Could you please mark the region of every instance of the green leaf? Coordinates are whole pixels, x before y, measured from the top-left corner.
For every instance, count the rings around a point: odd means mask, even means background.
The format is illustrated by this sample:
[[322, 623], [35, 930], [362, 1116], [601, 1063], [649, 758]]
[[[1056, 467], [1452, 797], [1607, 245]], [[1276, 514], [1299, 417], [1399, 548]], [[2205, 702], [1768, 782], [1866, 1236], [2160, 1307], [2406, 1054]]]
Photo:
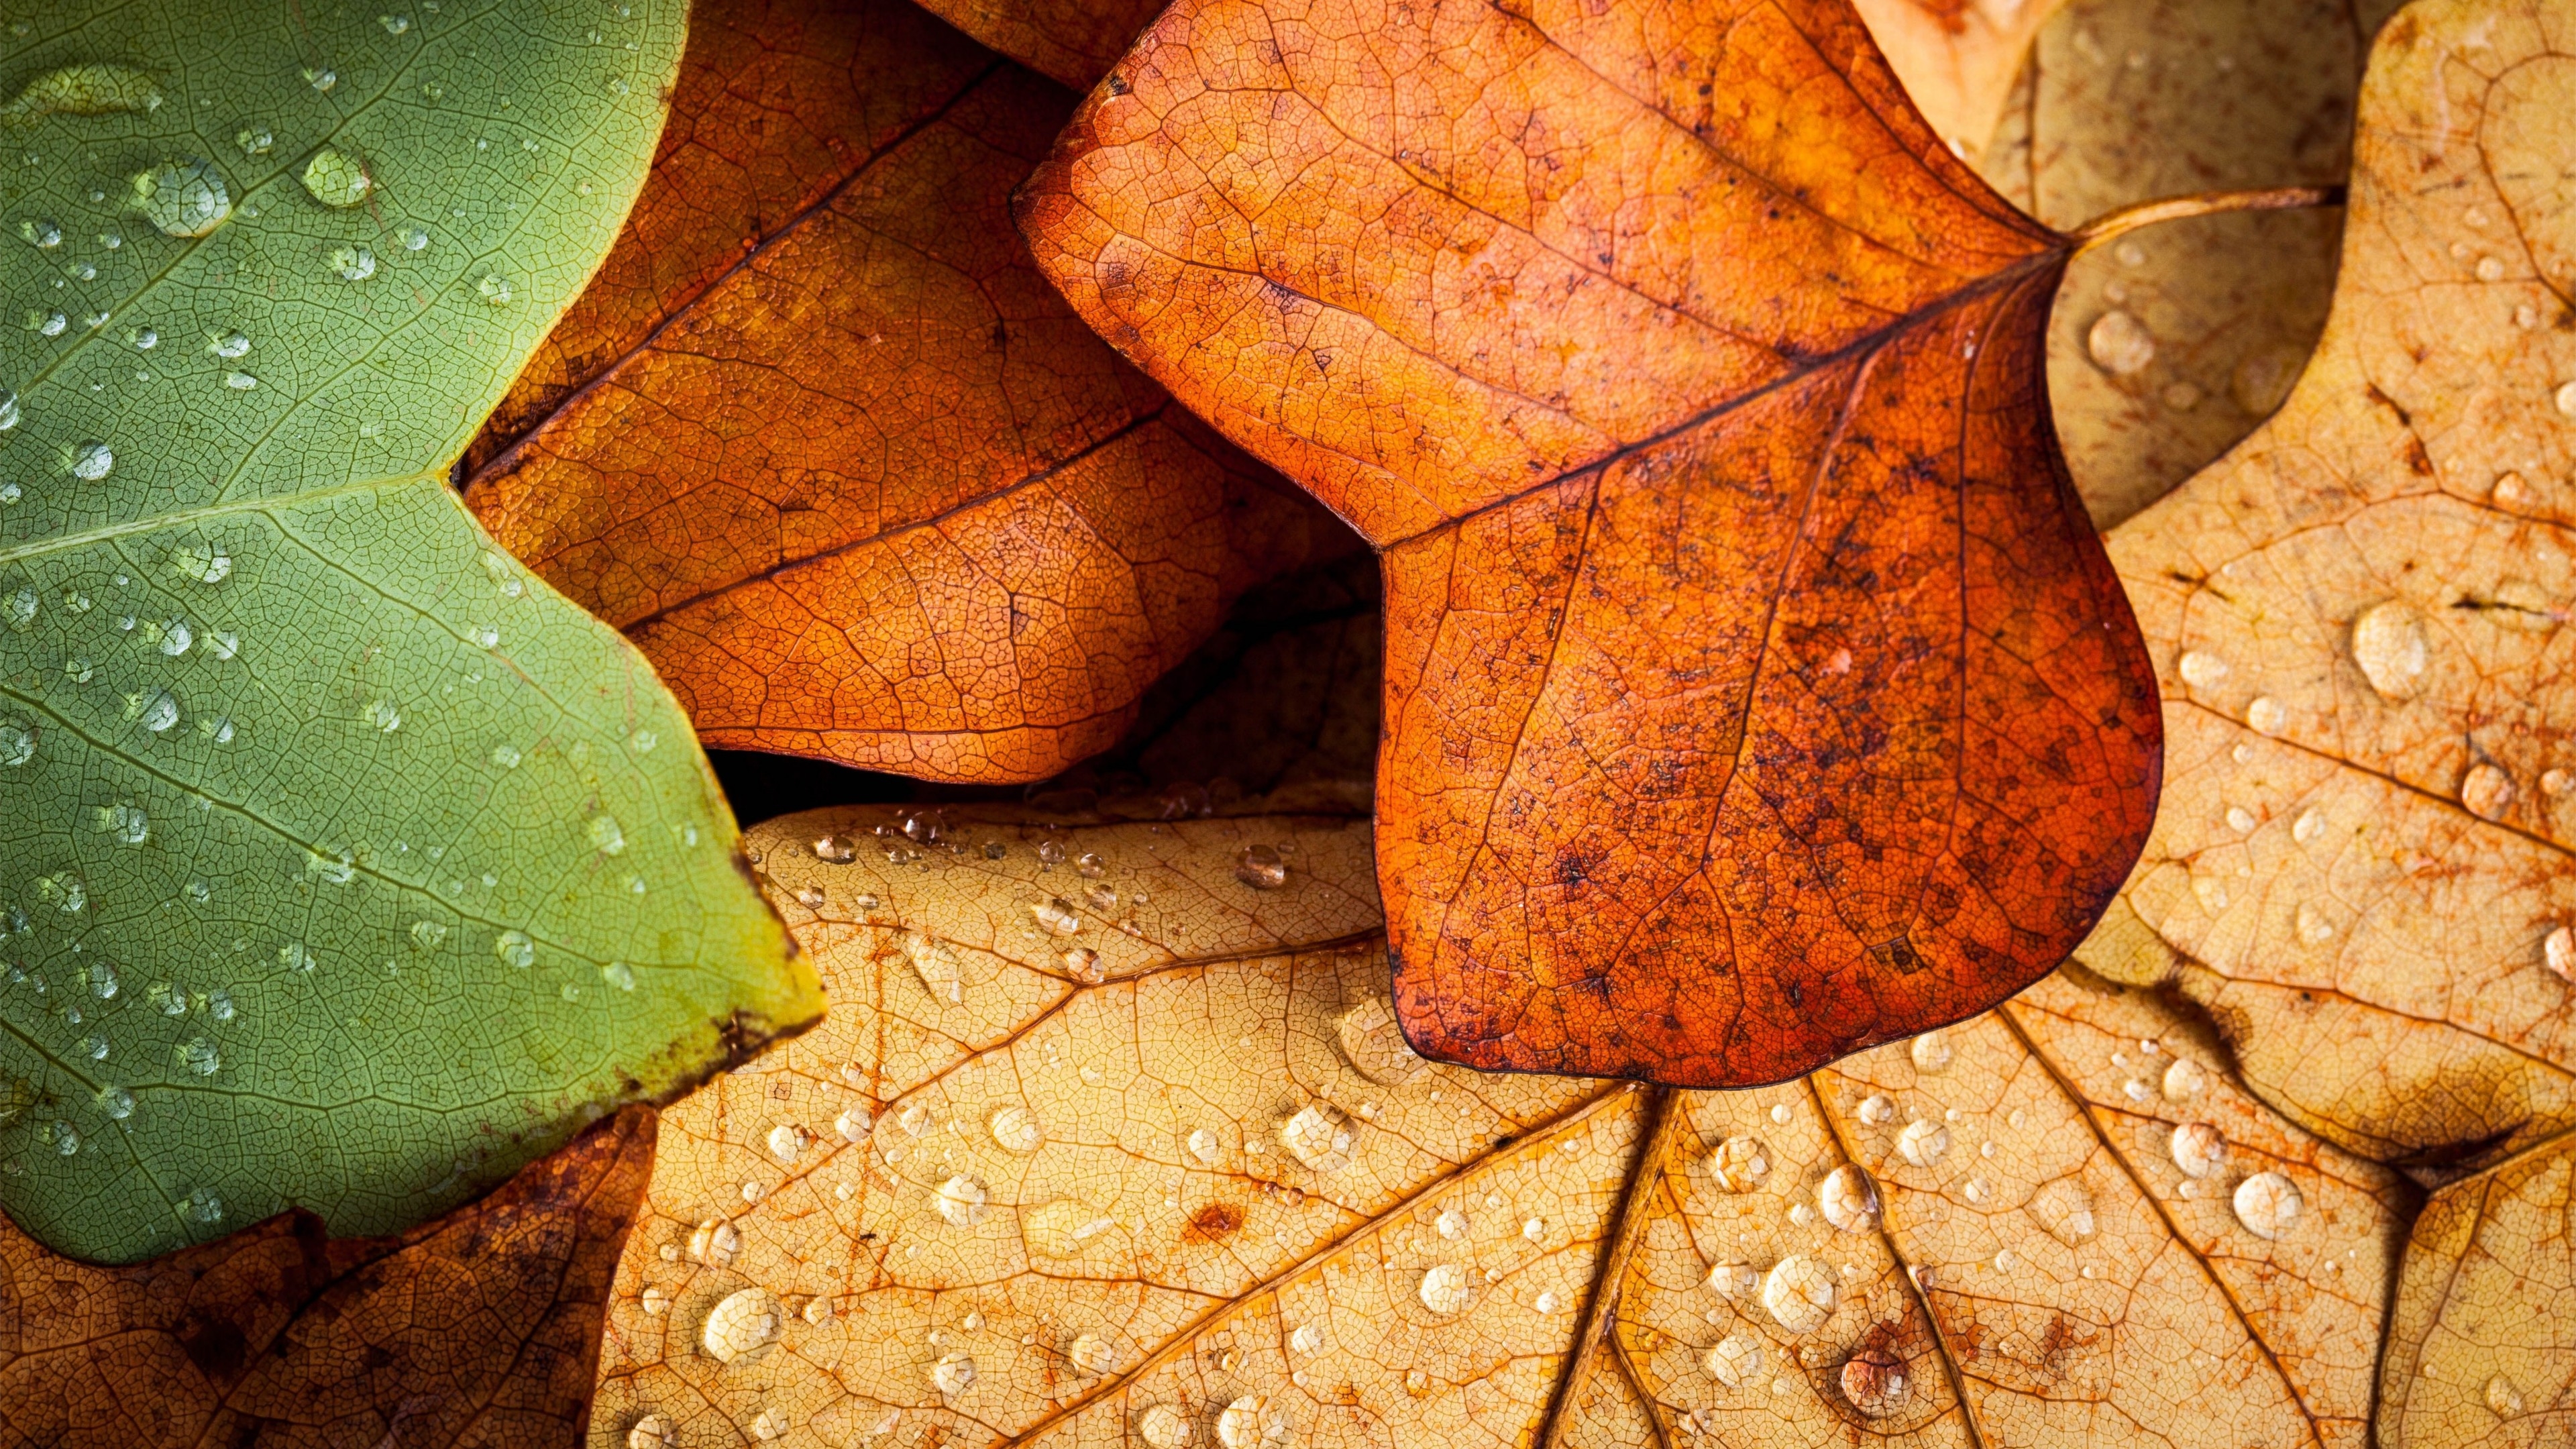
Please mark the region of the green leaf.
[[392, 0], [399, 12], [213, 0], [47, 5], [0, 37], [0, 299], [0, 613], [0, 1207], [51, 1247], [96, 1260], [138, 1259], [302, 1203], [343, 1233], [388, 1233], [472, 1195], [620, 1101], [667, 1098], [747, 1046], [820, 1016], [818, 986], [737, 866], [736, 829], [681, 713], [638, 654], [492, 547], [446, 485], [444, 470], [610, 245], [647, 168], [686, 28], [681, 0]]

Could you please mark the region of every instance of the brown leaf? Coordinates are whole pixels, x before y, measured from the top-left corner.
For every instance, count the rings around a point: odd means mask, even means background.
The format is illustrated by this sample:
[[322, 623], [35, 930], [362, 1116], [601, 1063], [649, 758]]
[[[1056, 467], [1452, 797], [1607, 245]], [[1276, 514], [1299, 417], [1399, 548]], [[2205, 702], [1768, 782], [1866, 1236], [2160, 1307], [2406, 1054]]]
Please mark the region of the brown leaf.
[[1005, 202], [1073, 104], [1056, 86], [980, 53], [894, 0], [845, 7], [814, 0], [727, 0], [697, 13], [664, 148], [618, 249], [505, 406], [468, 498], [495, 535], [565, 592], [633, 637], [683, 699], [708, 745], [806, 754], [946, 781], [997, 783], [1045, 777], [1116, 740], [1144, 688], [1216, 626], [1230, 597], [1268, 572], [1334, 547], [1339, 526], [1185, 415], [1086, 331], [1036, 273], [1009, 228]]
[[2165, 693], [2170, 782], [2154, 836], [2117, 914], [2081, 959], [2126, 980], [2173, 980], [2224, 1024], [2249, 1081], [2292, 1119], [2355, 1152], [2427, 1168], [2517, 1149], [2576, 1120], [2576, 1045], [2567, 1008], [2576, 916], [2563, 623], [2576, 587], [2576, 496], [2564, 491], [2576, 453], [2576, 331], [2564, 289], [2576, 242], [2561, 174], [2575, 137], [2576, 65], [2559, 57], [2569, 20], [2563, 5], [2436, 3], [2411, 6], [2383, 31], [2363, 95], [2342, 279], [2320, 349], [2279, 414], [2225, 459], [2115, 533], [2112, 552], [2145, 627]]
[[566, 1446], [581, 1442], [608, 1284], [651, 1172], [656, 1126], [650, 1109], [630, 1108], [519, 1174], [483, 1200], [397, 1238], [325, 1240], [319, 1218], [297, 1210], [218, 1240], [132, 1267], [99, 1268], [60, 1258], [0, 1219], [0, 1445], [72, 1449], [135, 1449], [139, 1446], [348, 1444]]
[[1978, 1010], [2057, 964], [2108, 899], [2149, 819], [2158, 747], [2144, 659], [2045, 432], [2041, 335], [2066, 246], [1987, 191], [1914, 116], [1847, 6], [1583, 7], [1184, 0], [1152, 25], [1025, 188], [1020, 219], [1043, 265], [1089, 321], [1233, 438], [1298, 479], [1382, 550], [1389, 652], [1378, 842], [1406, 1030], [1433, 1055], [1486, 1067], [1617, 1073], [1695, 1085], [1777, 1081], [1840, 1053]]
[[1165, 0], [923, 0], [924, 7], [990, 48], [1079, 90], [1097, 83], [1162, 6]]
[[[1855, 7], [1913, 103], [1937, 135], [1957, 153], [1977, 164], [1985, 162], [1982, 153], [2003, 124], [2031, 45], [2068, 0], [1855, 0]], [[2063, 220], [2036, 213], [2061, 225], [2080, 223], [2099, 213]], [[1984, 171], [2009, 196], [2016, 194], [1988, 169]]]
[[[1810, 1444], [1879, 1437], [1922, 1445], [2365, 1443], [2377, 1340], [2410, 1188], [2270, 1114], [2232, 1079], [2207, 1027], [2154, 994], [2055, 977], [1995, 1013], [1761, 1093], [1684, 1092], [1424, 1063], [1394, 1033], [1363, 826], [1291, 817], [1071, 826], [961, 807], [924, 850], [927, 816], [874, 808], [816, 812], [754, 828], [768, 887], [815, 958], [835, 1004], [824, 1026], [679, 1104], [611, 1304], [595, 1445], [1143, 1445], [1227, 1449], [1363, 1443], [1383, 1449]], [[1831, 1300], [1810, 1322], [1788, 1287]], [[1245, 868], [1277, 862], [1276, 885], [1250, 884]]]

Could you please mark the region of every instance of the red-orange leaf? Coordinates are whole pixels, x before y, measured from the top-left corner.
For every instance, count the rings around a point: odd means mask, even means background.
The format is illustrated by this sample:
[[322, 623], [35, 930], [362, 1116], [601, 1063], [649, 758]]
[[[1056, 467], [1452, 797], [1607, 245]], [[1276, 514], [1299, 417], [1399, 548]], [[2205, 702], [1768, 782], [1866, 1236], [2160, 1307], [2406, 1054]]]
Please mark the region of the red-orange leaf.
[[993, 49], [1079, 89], [1094, 84], [1126, 50], [1139, 31], [1162, 9], [1164, 0], [921, 0], [922, 6]]
[[1757, 1083], [1984, 1008], [2057, 964], [2096, 918], [2140, 848], [2157, 789], [2160, 732], [2145, 652], [2053, 445], [2042, 388], [2042, 327], [2070, 245], [1994, 197], [1920, 122], [1844, 0], [1717, 0], [1691, 7], [1570, 0], [1180, 0], [1093, 95], [1022, 198], [1021, 227], [1076, 309], [1187, 404], [1356, 524], [1384, 556], [1388, 659], [1377, 844], [1406, 1033], [1427, 1053], [1480, 1066], [1631, 1075], [1700, 1086]]
[[656, 1121], [648, 1109], [632, 1108], [519, 1174], [485, 1199], [397, 1238], [325, 1241], [320, 1218], [299, 1210], [145, 1264], [104, 1269], [57, 1257], [0, 1218], [0, 1445], [8, 1449], [138, 1449], [206, 1445], [565, 1446], [582, 1442], [610, 1282], [651, 1173]]
[[949, 781], [999, 782], [1044, 777], [1116, 740], [1143, 688], [1214, 628], [1229, 597], [1335, 532], [1323, 513], [1191, 419], [1088, 332], [1035, 271], [1007, 220], [1007, 201], [1072, 107], [1068, 93], [973, 48], [894, 0], [851, 6], [816, 0], [724, 0], [699, 7], [663, 152], [616, 252], [505, 406], [468, 496], [493, 533], [562, 590], [635, 638], [687, 705], [708, 744], [813, 755]]

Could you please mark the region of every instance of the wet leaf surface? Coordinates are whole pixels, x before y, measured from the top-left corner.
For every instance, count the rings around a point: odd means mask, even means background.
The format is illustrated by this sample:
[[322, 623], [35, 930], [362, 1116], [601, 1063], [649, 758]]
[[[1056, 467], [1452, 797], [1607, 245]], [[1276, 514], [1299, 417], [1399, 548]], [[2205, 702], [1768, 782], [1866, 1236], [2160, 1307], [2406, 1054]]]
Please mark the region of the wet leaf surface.
[[2218, 464], [2113, 535], [2113, 554], [2141, 616], [2168, 701], [2166, 806], [2121, 910], [2080, 956], [2109, 975], [2175, 982], [2225, 1024], [2249, 1080], [2286, 1114], [2353, 1151], [2433, 1169], [2520, 1148], [2576, 1119], [2576, 1045], [2568, 1035], [2570, 885], [2563, 607], [2571, 595], [2568, 478], [2576, 401], [2566, 270], [2576, 246], [2561, 181], [2576, 85], [2565, 6], [2434, 5], [2411, 8], [2385, 30], [2364, 99], [2341, 284], [2318, 352], [2279, 415]]
[[124, 4], [53, 5], [0, 38], [13, 157], [0, 277], [30, 323], [0, 336], [0, 678], [0, 1207], [49, 1248], [96, 1260], [135, 1261], [303, 1205], [340, 1232], [393, 1233], [470, 1197], [564, 1140], [603, 1105], [666, 1097], [821, 1008], [774, 918], [737, 872], [733, 824], [677, 707], [641, 656], [493, 547], [447, 486], [447, 466], [607, 249], [644, 174], [684, 32], [683, 6], [639, 0], [622, 17], [561, 3], [392, 16], [166, 0], [145, 24]]
[[1377, 808], [1403, 1019], [1426, 1051], [1477, 1066], [1619, 1073], [1698, 1085], [1776, 1081], [1855, 1048], [1977, 1011], [2056, 964], [2113, 891], [2152, 810], [2157, 742], [2145, 662], [2043, 425], [2041, 334], [2067, 246], [1986, 191], [1913, 114], [1847, 8], [1742, 6], [1646, 16], [1557, 7], [1214, 4], [1167, 10], [1087, 104], [1022, 197], [1021, 228], [1080, 314], [1202, 416], [1309, 488], [1382, 551], [1389, 669]]
[[636, 642], [681, 696], [708, 744], [795, 753], [942, 781], [1003, 784], [1046, 777], [1118, 740], [1143, 690], [1215, 628], [1230, 600], [1259, 577], [1348, 543], [1338, 524], [1199, 424], [1088, 331], [1037, 273], [1008, 225], [1007, 200], [1071, 110], [1069, 92], [972, 47], [897, 0], [854, 6], [737, 0], [700, 12], [653, 177], [609, 265], [515, 391], [467, 493], [476, 512], [517, 555]]
[[649, 1109], [629, 1109], [521, 1174], [480, 1202], [398, 1238], [325, 1240], [321, 1220], [300, 1210], [136, 1267], [100, 1268], [62, 1259], [0, 1220], [0, 1445], [69, 1449], [138, 1449], [200, 1445], [568, 1446], [581, 1443], [608, 1285], [651, 1173], [656, 1128]]
[[1364, 824], [1289, 816], [1064, 826], [993, 808], [816, 811], [755, 829], [765, 881], [821, 968], [834, 1004], [826, 1025], [669, 1110], [651, 1193], [616, 1283], [591, 1442], [606, 1446], [1027, 1444], [1717, 1446], [1888, 1438], [1916, 1444], [2360, 1444], [2411, 1185], [2284, 1122], [2239, 1085], [2207, 1024], [2169, 1000], [2082, 974], [2053, 977], [1998, 1011], [1765, 1091], [1676, 1092], [1592, 1079], [1473, 1072], [1413, 1057], [1394, 1030]]

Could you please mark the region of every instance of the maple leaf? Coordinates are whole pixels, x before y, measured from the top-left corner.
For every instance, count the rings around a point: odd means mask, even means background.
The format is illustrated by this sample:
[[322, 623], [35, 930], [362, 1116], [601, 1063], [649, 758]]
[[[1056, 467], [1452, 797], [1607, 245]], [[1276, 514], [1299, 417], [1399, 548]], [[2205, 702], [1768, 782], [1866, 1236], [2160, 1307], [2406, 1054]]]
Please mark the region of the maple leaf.
[[666, 1111], [664, 1147], [611, 1301], [593, 1442], [639, 1449], [708, 1442], [1053, 1445], [1139, 1440], [1158, 1449], [1334, 1443], [1572, 1446], [1815, 1443], [1866, 1432], [1936, 1443], [2363, 1443], [2409, 1184], [2286, 1123], [2242, 1089], [2206, 1024], [2154, 994], [2058, 976], [1974, 1022], [1866, 1053], [1769, 1092], [1691, 1092], [1427, 1063], [1408, 1049], [1391, 1015], [1366, 822], [1280, 815], [1070, 827], [986, 807], [950, 809], [916, 860], [842, 849], [933, 817], [881, 807], [807, 813], [754, 828], [765, 884], [816, 961], [833, 1004], [825, 1025]]
[[1861, 1046], [1979, 1010], [2054, 966], [2091, 925], [2145, 836], [2159, 751], [2150, 676], [2125, 609], [2046, 432], [2041, 363], [2049, 301], [2071, 245], [1995, 198], [1916, 117], [1847, 7], [1729, 4], [1696, 11], [1470, 4], [1277, 6], [1183, 0], [1150, 27], [1023, 191], [1021, 228], [1076, 309], [1197, 412], [1305, 485], [1380, 549], [1387, 586], [1386, 734], [1378, 779], [1379, 857], [1406, 1031], [1433, 1055], [1487, 1067], [1614, 1073], [1696, 1085], [1774, 1081]]
[[652, 1111], [630, 1107], [523, 1171], [479, 1202], [395, 1238], [325, 1240], [321, 1219], [300, 1209], [135, 1267], [99, 1268], [59, 1257], [0, 1220], [0, 1445], [48, 1449], [135, 1449], [217, 1444], [574, 1445], [581, 1441], [608, 1286], [649, 1177], [656, 1138]]
[[1276, 568], [1347, 545], [1347, 534], [1286, 485], [1209, 433], [1086, 330], [1037, 274], [1007, 223], [1006, 201], [1072, 107], [1071, 95], [962, 41], [907, 5], [742, 0], [699, 8], [660, 153], [619, 245], [479, 444], [467, 499], [494, 535], [554, 584], [633, 638], [682, 698], [707, 744], [810, 755], [945, 781], [987, 783], [1043, 778], [1115, 742], [1145, 687], [1215, 627], [1231, 597]]

